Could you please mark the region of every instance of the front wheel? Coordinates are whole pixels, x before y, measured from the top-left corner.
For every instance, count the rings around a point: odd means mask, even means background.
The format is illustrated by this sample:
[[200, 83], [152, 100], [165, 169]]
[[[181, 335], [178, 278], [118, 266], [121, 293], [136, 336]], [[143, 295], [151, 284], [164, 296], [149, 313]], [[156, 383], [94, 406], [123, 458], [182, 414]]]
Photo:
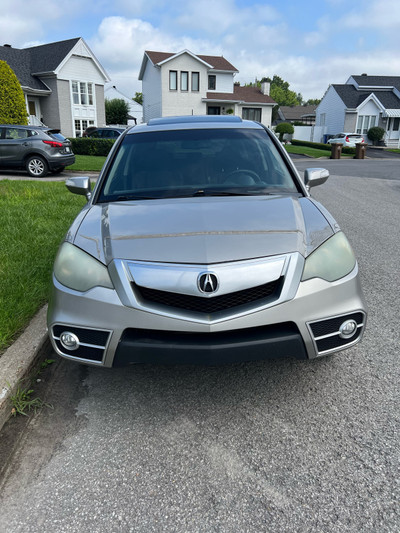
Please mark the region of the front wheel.
[[37, 177], [38, 178], [46, 176], [48, 172], [48, 165], [45, 159], [39, 156], [32, 156], [27, 160], [26, 165], [26, 169], [29, 175], [33, 177]]

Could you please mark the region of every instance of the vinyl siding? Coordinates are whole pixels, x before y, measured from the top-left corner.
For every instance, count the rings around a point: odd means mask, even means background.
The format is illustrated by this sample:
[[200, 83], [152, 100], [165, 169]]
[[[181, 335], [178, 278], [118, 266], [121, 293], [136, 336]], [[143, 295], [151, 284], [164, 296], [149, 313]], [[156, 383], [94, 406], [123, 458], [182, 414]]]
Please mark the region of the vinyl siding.
[[333, 135], [338, 133], [344, 131], [345, 113], [346, 106], [335, 90], [333, 86], [330, 86], [316, 110], [316, 127], [321, 125], [320, 119], [322, 114], [325, 114], [325, 133]]

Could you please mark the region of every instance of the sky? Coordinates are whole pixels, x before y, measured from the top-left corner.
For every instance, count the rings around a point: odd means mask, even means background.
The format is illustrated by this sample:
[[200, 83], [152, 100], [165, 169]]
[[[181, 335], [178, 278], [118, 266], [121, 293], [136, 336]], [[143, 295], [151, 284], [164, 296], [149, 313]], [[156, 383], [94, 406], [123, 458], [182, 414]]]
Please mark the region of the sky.
[[330, 84], [346, 82], [350, 75], [366, 73], [370, 75], [400, 75], [399, 33], [400, 29], [400, 0], [364, 0], [360, 2], [345, 0], [168, 0], [0, 0], [0, 44], [9, 44], [18, 49], [81, 36], [105, 69], [117, 89], [131, 97], [142, 90], [138, 75], [145, 50], [175, 52], [187, 49], [195, 54], [222, 55], [240, 71], [234, 79], [242, 84], [276, 74], [289, 83], [291, 90], [302, 94], [305, 99], [322, 97]]

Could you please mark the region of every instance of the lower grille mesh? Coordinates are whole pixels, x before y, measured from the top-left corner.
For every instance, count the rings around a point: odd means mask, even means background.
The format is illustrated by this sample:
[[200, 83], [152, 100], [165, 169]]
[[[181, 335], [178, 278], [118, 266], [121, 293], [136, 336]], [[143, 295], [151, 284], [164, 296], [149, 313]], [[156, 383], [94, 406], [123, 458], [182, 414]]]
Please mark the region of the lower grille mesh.
[[251, 303], [265, 301], [265, 303], [272, 301], [278, 298], [280, 294], [283, 282], [283, 276], [275, 281], [259, 286], [219, 296], [208, 298], [157, 290], [144, 287], [131, 283], [136, 294], [146, 302], [189, 311], [193, 311], [208, 314], [235, 308]]

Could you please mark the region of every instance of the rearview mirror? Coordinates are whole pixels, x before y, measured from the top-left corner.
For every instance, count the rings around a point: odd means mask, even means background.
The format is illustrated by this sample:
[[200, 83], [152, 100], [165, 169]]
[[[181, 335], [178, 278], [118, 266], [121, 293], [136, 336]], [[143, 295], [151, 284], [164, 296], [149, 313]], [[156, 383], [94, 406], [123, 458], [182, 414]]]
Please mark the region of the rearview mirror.
[[304, 182], [308, 190], [313, 187], [320, 185], [326, 182], [329, 176], [329, 171], [323, 168], [309, 168], [304, 171]]
[[73, 193], [86, 196], [87, 200], [89, 201], [91, 197], [91, 185], [89, 177], [77, 177], [73, 178], [66, 180], [65, 184], [69, 191]]

